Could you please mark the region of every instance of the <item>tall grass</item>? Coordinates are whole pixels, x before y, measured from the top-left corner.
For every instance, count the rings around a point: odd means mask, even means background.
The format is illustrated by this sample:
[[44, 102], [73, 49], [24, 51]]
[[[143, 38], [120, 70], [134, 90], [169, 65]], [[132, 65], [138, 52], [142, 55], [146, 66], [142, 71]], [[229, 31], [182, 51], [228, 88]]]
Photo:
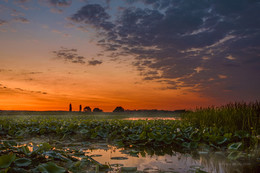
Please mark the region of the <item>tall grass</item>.
[[188, 112], [182, 115], [182, 119], [189, 122], [198, 127], [213, 127], [221, 128], [226, 131], [230, 132], [234, 132], [239, 130], [243, 130], [249, 132], [253, 135], [259, 135], [260, 129], [260, 101], [247, 103], [243, 102], [239, 102], [231, 103], [218, 107], [214, 107], [214, 106], [206, 108], [198, 108], [194, 111]]

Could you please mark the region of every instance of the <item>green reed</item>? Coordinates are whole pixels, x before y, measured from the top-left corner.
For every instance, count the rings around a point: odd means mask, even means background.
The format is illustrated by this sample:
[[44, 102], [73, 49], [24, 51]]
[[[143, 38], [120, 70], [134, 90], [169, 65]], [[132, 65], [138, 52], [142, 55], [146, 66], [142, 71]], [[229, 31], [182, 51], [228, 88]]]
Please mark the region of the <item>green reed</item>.
[[246, 131], [253, 135], [258, 135], [260, 131], [260, 104], [259, 100], [258, 101], [248, 103], [244, 102], [239, 102], [231, 103], [218, 107], [214, 107], [214, 106], [206, 108], [198, 108], [194, 111], [188, 112], [182, 115], [183, 120], [191, 123], [197, 126], [202, 128], [209, 127], [214, 127], [221, 128], [225, 131], [230, 132], [234, 132], [240, 130]]

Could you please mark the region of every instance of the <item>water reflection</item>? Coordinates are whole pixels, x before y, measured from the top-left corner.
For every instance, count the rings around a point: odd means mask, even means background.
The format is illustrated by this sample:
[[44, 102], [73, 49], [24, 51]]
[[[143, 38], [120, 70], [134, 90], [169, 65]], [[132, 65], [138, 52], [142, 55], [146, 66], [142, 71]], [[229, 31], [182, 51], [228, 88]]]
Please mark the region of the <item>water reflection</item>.
[[[190, 168], [189, 166], [196, 165], [200, 165], [200, 161], [199, 160], [195, 160], [190, 157], [187, 155], [183, 155], [179, 153], [175, 155], [169, 155], [167, 154], [163, 156], [153, 155], [154, 156], [148, 155], [146, 152], [146, 155], [140, 153], [135, 156], [133, 156], [129, 154], [131, 151], [120, 149], [117, 148], [109, 145], [108, 150], [100, 149], [84, 150], [84, 152], [91, 153], [91, 155], [103, 155], [99, 157], [94, 157], [95, 160], [103, 164], [118, 165], [126, 167], [137, 167], [137, 170], [142, 171], [148, 172], [152, 172], [156, 170], [165, 171], [170, 171], [187, 172], [191, 169]], [[114, 159], [114, 158], [118, 158], [119, 159]]]
[[[129, 149], [124, 149], [109, 145], [108, 144], [105, 150], [103, 145], [102, 148], [97, 147], [92, 149], [85, 150], [83, 151], [89, 154], [93, 155], [97, 155], [100, 157], [92, 157], [97, 161], [103, 164], [108, 164], [119, 167], [137, 167], [137, 171], [152, 172], [190, 172], [196, 172], [196, 170], [199, 170], [214, 173], [256, 173], [260, 171], [259, 164], [251, 161], [234, 161], [228, 160], [225, 154], [220, 152], [212, 153], [208, 153], [202, 152], [195, 155], [184, 154], [177, 152], [172, 152], [171, 154], [157, 155], [155, 153], [151, 155], [146, 151], [139, 152], [138, 154], [133, 154], [133, 150]], [[112, 159], [117, 158], [119, 159]]]
[[[83, 153], [83, 155], [92, 157], [95, 160], [102, 164], [109, 164], [113, 168], [113, 172], [117, 172], [123, 167], [131, 167], [131, 169], [149, 173], [154, 172], [170, 172], [189, 173], [199, 171], [197, 170], [213, 173], [256, 173], [260, 172], [260, 166], [257, 160], [242, 159], [244, 160], [231, 160], [227, 158], [227, 153], [221, 152], [196, 152], [189, 154], [174, 151], [173, 148], [167, 147], [161, 147], [156, 149], [147, 147], [139, 148], [119, 148], [115, 146], [105, 143], [94, 143], [78, 142], [73, 143], [69, 142], [64, 142], [60, 147], [64, 150], [69, 151], [71, 150], [75, 155], [75, 150], [79, 153]], [[32, 146], [36, 143], [26, 143], [29, 144], [29, 150], [32, 151]], [[24, 146], [24, 143], [20, 145], [20, 146]], [[39, 143], [41, 141], [35, 140]], [[77, 158], [81, 159], [79, 155]], [[54, 145], [52, 146], [59, 147]]]
[[204, 154], [200, 154], [200, 163], [207, 168], [208, 172], [229, 173], [256, 173], [260, 172], [260, 167], [259, 163], [256, 162], [258, 161], [246, 159], [236, 160], [232, 160], [228, 159], [224, 153], [220, 152], [216, 152], [214, 153]]

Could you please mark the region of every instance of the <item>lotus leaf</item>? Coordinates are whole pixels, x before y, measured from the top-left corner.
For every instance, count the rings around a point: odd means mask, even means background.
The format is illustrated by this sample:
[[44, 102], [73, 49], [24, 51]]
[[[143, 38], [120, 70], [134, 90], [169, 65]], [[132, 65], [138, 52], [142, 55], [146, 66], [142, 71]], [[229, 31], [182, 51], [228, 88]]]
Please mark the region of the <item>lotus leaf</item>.
[[237, 142], [239, 143], [233, 143], [228, 146], [228, 149], [231, 150], [238, 150], [242, 144], [242, 142]]
[[4, 155], [0, 156], [0, 169], [3, 168], [7, 168], [11, 165], [14, 160], [15, 160], [16, 156], [15, 154], [11, 153], [12, 154]]
[[125, 157], [111, 157], [112, 160], [127, 160], [129, 158]]
[[32, 160], [31, 159], [23, 158], [18, 158], [20, 159], [16, 159], [14, 162], [15, 165], [19, 167], [25, 167], [29, 166], [32, 162]]
[[47, 162], [49, 163], [45, 163], [38, 166], [38, 170], [42, 173], [63, 173], [67, 171], [62, 167], [56, 165], [56, 164], [52, 162]]

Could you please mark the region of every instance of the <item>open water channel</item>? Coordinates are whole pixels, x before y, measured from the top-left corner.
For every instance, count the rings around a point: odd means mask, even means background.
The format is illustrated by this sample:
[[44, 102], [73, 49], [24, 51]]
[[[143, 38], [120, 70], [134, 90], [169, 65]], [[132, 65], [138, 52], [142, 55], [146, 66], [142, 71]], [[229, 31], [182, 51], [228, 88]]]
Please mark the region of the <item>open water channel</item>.
[[215, 173], [256, 173], [260, 172], [260, 167], [259, 162], [245, 159], [241, 160], [231, 160], [227, 157], [227, 153], [219, 152], [196, 152], [196, 154], [185, 154], [177, 152], [173, 152], [170, 154], [160, 152], [159, 154], [153, 151], [151, 155], [151, 150], [144, 151], [138, 152], [135, 150], [130, 148], [130, 149], [119, 148], [109, 144], [105, 143], [100, 143], [96, 144], [92, 144], [84, 148], [84, 147], [75, 145], [74, 147], [78, 148], [87, 155], [90, 156], [97, 161], [102, 164], [106, 164], [110, 165], [114, 170], [110, 172], [135, 172], [137, 171], [149, 173], [161, 172], [174, 173], [190, 173], [194, 172], [202, 173], [206, 172]]

